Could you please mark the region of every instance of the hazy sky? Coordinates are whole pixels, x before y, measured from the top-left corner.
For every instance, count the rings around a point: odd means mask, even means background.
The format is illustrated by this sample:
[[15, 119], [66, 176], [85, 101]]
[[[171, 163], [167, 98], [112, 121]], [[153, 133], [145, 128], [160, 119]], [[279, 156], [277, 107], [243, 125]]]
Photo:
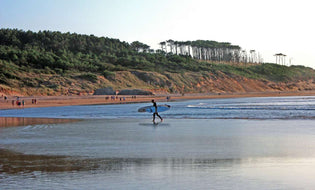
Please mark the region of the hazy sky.
[[274, 53], [283, 53], [287, 55], [286, 62], [289, 63], [290, 58], [292, 64], [309, 66], [315, 68], [315, 53], [314, 49], [315, 39], [315, 28], [314, 23], [315, 13], [313, 4], [311, 0], [287, 1], [281, 0], [157, 0], [0, 0], [0, 28], [14, 28], [34, 31], [45, 30], [67, 32], [82, 34], [90, 34], [118, 39], [129, 42], [140, 41], [149, 45], [156, 50], [159, 42], [171, 39], [179, 41], [194, 40], [213, 40], [221, 42], [228, 42], [239, 46], [248, 51], [252, 49], [260, 52], [265, 62], [275, 62]]

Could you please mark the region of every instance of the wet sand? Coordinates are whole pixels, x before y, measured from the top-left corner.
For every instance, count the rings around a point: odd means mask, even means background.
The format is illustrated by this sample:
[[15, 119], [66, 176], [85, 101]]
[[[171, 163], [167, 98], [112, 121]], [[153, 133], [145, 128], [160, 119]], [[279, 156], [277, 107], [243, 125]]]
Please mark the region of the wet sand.
[[[95, 121], [89, 120], [48, 128], [26, 128], [22, 130], [7, 128], [1, 134], [0, 160], [1, 188], [6, 189], [87, 189], [91, 188], [100, 189], [105, 187], [109, 189], [259, 189], [312, 189], [315, 184], [313, 179], [315, 162], [314, 155], [315, 146], [314, 133], [311, 120], [293, 120], [287, 121], [277, 120], [251, 121], [237, 120], [222, 120], [170, 119], [165, 121], [170, 126], [143, 126], [140, 119], [123, 119], [119, 121], [103, 119]], [[27, 135], [27, 141], [23, 141]]]
[[[133, 96], [117, 96], [114, 101], [109, 96], [105, 95], [101, 95], [93, 96], [94, 95], [86, 96], [49, 96], [27, 97], [20, 97], [20, 101], [24, 100], [25, 104], [20, 106], [16, 105], [17, 104], [12, 105], [12, 100], [16, 102], [16, 97], [9, 97], [7, 101], [3, 99], [0, 100], [0, 109], [20, 109], [32, 107], [51, 107], [58, 106], [81, 105], [86, 105], [109, 104], [137, 103], [142, 102], [150, 102], [153, 98], [157, 101], [167, 101], [166, 97], [169, 96], [171, 101], [181, 100], [188, 99], [202, 99], [225, 98], [229, 98], [252, 97], [266, 97], [289, 96], [315, 96], [315, 91], [302, 91], [300, 92], [264, 92], [242, 93], [227, 93], [197, 94], [187, 94], [183, 95], [179, 94], [163, 94], [152, 96], [137, 96], [134, 99]], [[37, 100], [37, 104], [32, 104], [32, 98]]]
[[151, 159], [125, 159], [113, 158], [91, 159], [70, 156], [56, 155], [48, 155], [26, 154], [22, 153], [0, 148], [0, 172], [8, 174], [25, 174], [34, 172], [38, 171], [39, 172], [70, 172], [89, 171], [100, 170], [105, 171], [120, 170], [126, 165], [135, 164], [141, 162], [149, 162]]
[[79, 121], [75, 119], [64, 119], [46, 118], [34, 118], [16, 117], [0, 117], [0, 127], [7, 127], [22, 126], [33, 125], [46, 124], [50, 124], [65, 123]]

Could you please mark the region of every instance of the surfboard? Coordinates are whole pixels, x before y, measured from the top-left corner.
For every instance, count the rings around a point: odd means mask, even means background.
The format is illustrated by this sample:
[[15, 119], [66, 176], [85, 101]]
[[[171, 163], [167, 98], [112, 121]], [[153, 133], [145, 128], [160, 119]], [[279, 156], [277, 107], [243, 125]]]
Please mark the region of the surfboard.
[[[145, 106], [147, 107], [142, 107], [138, 109], [138, 112], [145, 112], [154, 113], [155, 111], [155, 107], [153, 106]], [[166, 105], [167, 104], [163, 105], [158, 105], [157, 107], [157, 111], [159, 112], [163, 112], [169, 110], [171, 106], [170, 105]]]

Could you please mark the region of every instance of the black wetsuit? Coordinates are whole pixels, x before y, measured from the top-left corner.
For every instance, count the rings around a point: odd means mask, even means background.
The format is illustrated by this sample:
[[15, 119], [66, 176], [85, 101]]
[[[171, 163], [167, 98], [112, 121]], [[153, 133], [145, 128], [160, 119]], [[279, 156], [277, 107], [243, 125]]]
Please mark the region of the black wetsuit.
[[153, 114], [153, 122], [155, 122], [155, 115], [157, 115], [161, 120], [162, 121], [163, 121], [162, 117], [158, 114], [157, 110], [157, 106], [156, 102], [153, 102], [153, 106], [155, 107], [155, 112]]

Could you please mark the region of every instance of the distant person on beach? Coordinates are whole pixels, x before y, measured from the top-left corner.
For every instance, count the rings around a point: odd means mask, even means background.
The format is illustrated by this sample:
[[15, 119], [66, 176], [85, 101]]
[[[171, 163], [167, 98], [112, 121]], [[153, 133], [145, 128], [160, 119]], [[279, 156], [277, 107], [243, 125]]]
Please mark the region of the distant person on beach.
[[155, 123], [155, 115], [157, 115], [161, 120], [162, 123], [163, 119], [158, 113], [157, 109], [157, 105], [155, 101], [153, 99], [152, 101], [153, 105], [155, 108], [155, 112], [153, 114], [153, 123]]
[[170, 96], [167, 96], [166, 98], [167, 102], [170, 101]]

